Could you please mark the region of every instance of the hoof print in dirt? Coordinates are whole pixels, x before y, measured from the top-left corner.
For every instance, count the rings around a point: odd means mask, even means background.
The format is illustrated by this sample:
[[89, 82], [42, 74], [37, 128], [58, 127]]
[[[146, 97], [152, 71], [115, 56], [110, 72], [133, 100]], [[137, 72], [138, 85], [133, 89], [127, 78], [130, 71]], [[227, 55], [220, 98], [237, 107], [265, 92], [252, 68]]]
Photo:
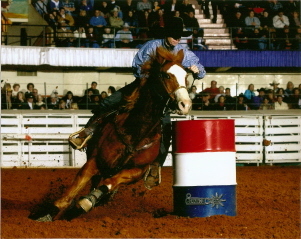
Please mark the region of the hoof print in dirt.
[[166, 216], [169, 214], [164, 208], [159, 208], [161, 209], [158, 209], [152, 213], [152, 215], [154, 218], [158, 218]]

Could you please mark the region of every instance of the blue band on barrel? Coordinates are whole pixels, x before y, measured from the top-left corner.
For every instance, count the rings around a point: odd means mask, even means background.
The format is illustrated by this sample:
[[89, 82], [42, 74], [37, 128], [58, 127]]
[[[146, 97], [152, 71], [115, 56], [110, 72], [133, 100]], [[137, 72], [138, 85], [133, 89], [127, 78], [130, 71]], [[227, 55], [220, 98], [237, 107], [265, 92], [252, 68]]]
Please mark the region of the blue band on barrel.
[[193, 186], [183, 187], [173, 186], [174, 196], [174, 213], [179, 216], [200, 217], [207, 217], [215, 215], [221, 215], [236, 216], [237, 211], [236, 208], [236, 185], [224, 185], [220, 186]]

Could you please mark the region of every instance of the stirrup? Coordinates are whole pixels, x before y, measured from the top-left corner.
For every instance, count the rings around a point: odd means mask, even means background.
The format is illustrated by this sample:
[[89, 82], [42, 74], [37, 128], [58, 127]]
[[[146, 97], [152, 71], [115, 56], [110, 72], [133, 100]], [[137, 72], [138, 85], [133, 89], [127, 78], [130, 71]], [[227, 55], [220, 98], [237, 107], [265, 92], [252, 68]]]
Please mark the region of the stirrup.
[[85, 146], [88, 140], [90, 140], [92, 137], [92, 135], [88, 135], [85, 139], [80, 146], [75, 144], [76, 143], [72, 141], [73, 137], [80, 134], [81, 132], [85, 130], [85, 128], [84, 128], [80, 129], [80, 130], [76, 132], [71, 134], [68, 139], [70, 145], [73, 149], [78, 150], [82, 150]]

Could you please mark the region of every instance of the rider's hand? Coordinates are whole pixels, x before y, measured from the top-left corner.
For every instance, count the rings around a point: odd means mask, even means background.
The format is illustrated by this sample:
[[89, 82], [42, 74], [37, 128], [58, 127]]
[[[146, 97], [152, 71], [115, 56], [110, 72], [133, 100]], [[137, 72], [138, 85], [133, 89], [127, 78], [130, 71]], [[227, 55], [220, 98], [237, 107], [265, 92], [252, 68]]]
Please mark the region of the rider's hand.
[[199, 79], [198, 73], [199, 75], [199, 70], [197, 66], [193, 65], [192, 66], [187, 68], [191, 71], [192, 71], [193, 75], [192, 73], [194, 79]]

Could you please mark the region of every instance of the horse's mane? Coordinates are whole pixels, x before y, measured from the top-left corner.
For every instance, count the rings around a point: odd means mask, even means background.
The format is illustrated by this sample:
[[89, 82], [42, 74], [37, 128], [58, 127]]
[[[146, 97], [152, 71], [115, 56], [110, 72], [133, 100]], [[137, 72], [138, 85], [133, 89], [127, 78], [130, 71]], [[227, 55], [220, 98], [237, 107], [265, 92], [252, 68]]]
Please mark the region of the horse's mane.
[[180, 54], [175, 55], [166, 49], [162, 47], [158, 47], [153, 55], [150, 56], [150, 59], [141, 66], [141, 74], [147, 76], [139, 79], [140, 81], [136, 88], [130, 95], [126, 96], [125, 97], [126, 104], [124, 108], [128, 111], [134, 108], [134, 106], [138, 99], [140, 90], [146, 83], [149, 77], [151, 77], [152, 72], [159, 70], [159, 67], [168, 62], [174, 62], [180, 64], [181, 64], [183, 57], [183, 52]]

